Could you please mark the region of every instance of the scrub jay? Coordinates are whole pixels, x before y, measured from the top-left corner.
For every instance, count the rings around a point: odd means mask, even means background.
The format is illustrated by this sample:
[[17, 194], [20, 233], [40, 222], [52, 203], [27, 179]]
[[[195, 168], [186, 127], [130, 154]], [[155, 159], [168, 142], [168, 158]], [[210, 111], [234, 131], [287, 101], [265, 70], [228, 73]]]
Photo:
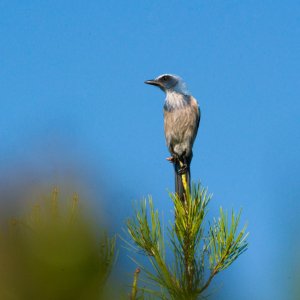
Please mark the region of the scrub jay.
[[182, 201], [185, 201], [184, 195], [186, 192], [187, 186], [190, 190], [190, 166], [193, 154], [192, 150], [193, 144], [197, 134], [201, 114], [200, 109], [196, 100], [188, 91], [185, 83], [179, 76], [167, 74], [163, 74], [152, 80], [145, 81], [145, 83], [159, 87], [166, 95], [165, 103], [163, 108], [164, 112], [164, 126], [166, 142], [168, 148], [171, 155], [172, 156], [166, 159], [173, 163], [174, 163], [175, 175], [175, 190]]

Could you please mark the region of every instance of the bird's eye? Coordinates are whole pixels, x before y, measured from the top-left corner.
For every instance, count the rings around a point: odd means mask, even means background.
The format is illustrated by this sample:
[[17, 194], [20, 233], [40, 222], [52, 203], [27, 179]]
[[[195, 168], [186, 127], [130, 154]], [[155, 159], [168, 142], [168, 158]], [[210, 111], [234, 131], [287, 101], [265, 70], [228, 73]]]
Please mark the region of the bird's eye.
[[167, 81], [168, 80], [168, 76], [163, 76], [162, 79], [163, 81]]

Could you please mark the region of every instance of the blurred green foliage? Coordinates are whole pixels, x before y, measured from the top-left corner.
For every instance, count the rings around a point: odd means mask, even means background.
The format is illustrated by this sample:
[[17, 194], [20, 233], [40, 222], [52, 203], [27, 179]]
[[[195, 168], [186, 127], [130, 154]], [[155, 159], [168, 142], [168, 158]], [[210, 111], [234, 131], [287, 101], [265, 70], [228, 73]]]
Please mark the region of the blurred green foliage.
[[104, 229], [99, 230], [79, 208], [78, 203], [78, 196], [74, 195], [69, 204], [64, 206], [67, 202], [58, 199], [58, 191], [54, 188], [52, 195], [34, 206], [28, 216], [9, 220], [8, 225], [1, 229], [0, 238], [0, 300], [28, 300], [43, 299], [47, 300], [90, 299], [104, 299], [103, 292], [105, 283], [115, 259], [115, 238], [109, 238], [106, 234]]

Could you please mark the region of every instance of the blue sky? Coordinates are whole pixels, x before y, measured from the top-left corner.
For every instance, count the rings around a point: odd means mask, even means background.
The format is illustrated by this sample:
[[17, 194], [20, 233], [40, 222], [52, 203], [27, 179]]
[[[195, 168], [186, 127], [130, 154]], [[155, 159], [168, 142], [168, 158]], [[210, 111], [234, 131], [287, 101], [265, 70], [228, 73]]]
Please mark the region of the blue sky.
[[223, 285], [217, 299], [291, 299], [295, 268], [292, 262], [297, 259], [300, 247], [298, 236], [300, 206], [299, 202], [300, 104], [300, 3], [295, 1], [211, 1], [97, 1], [1, 1], [0, 6], [0, 104], [0, 186], [6, 186], [18, 176], [28, 177], [36, 184], [42, 177], [49, 186], [60, 184], [67, 177], [85, 186], [97, 206], [97, 196], [103, 182], [112, 198], [105, 204], [105, 213], [117, 224], [121, 226], [131, 210], [132, 201], [152, 193], [157, 208], [164, 212], [166, 217], [172, 218], [171, 205], [166, 192], [173, 189], [173, 170], [165, 160], [168, 154], [164, 139], [162, 109], [164, 96], [160, 90], [142, 83], [162, 73], [174, 73], [184, 78], [190, 90], [198, 100], [202, 111], [201, 123], [194, 149], [192, 176], [194, 181], [201, 181], [215, 195], [210, 210], [217, 214], [218, 207], [243, 209], [243, 221], [248, 221], [250, 234], [250, 248], [231, 268], [218, 276], [216, 287]]

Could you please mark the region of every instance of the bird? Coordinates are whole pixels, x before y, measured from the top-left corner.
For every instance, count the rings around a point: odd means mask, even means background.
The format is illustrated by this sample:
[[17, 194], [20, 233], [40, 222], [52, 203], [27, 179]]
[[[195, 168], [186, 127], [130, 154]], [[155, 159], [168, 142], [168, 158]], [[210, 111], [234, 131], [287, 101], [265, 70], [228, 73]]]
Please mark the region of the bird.
[[201, 114], [200, 108], [196, 99], [189, 92], [186, 84], [182, 78], [176, 75], [170, 74], [163, 74], [153, 79], [144, 81], [146, 84], [153, 85], [160, 88], [164, 92], [166, 96], [163, 108], [164, 118], [164, 132], [167, 146], [171, 156], [166, 159], [174, 164], [175, 178], [175, 191], [182, 202], [185, 202], [186, 192], [191, 189], [190, 180], [190, 167], [193, 155], [192, 149], [198, 130], [200, 122]]

